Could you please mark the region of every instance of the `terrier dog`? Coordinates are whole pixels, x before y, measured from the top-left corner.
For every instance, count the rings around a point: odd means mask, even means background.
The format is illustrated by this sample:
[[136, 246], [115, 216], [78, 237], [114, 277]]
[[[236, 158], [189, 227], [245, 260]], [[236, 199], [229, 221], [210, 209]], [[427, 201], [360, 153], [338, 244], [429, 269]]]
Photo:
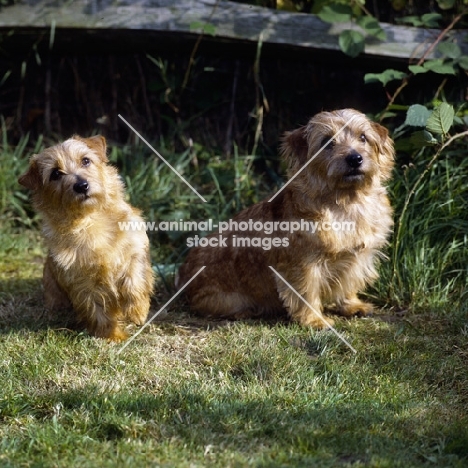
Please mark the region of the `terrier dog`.
[[[179, 287], [187, 283], [203, 265], [207, 267], [188, 285], [186, 291], [192, 309], [207, 317], [238, 319], [268, 315], [286, 311], [293, 320], [303, 325], [321, 328], [333, 325], [333, 319], [323, 316], [324, 309], [347, 317], [372, 313], [373, 305], [361, 301], [356, 295], [377, 277], [375, 261], [384, 245], [392, 227], [392, 212], [384, 184], [391, 176], [394, 157], [393, 143], [384, 127], [367, 119], [365, 115], [353, 109], [343, 109], [331, 112], [322, 112], [311, 118], [306, 126], [285, 134], [281, 148], [282, 155], [288, 163], [289, 182], [270, 202], [265, 200], [242, 211], [231, 222], [222, 247], [213, 245], [214, 241], [192, 249], [180, 269], [177, 282]], [[315, 230], [301, 229], [289, 230], [282, 239], [266, 239], [266, 232], [246, 232], [244, 228], [259, 221], [274, 227], [276, 236], [283, 221], [300, 223], [301, 226], [315, 226]], [[329, 229], [345, 225], [354, 229]], [[211, 234], [208, 239], [218, 234]]]
[[128, 320], [140, 325], [145, 322], [148, 314], [154, 279], [149, 257], [149, 241], [145, 231], [126, 231], [120, 229], [120, 223], [141, 222], [140, 212], [124, 201], [124, 186], [115, 168], [107, 164], [106, 141], [102, 136], [87, 138], [74, 136], [62, 143], [49, 148], [31, 158], [28, 171], [19, 178], [19, 183], [32, 191], [33, 206], [43, 215], [43, 235], [49, 251], [44, 267], [43, 280], [45, 305], [47, 309], [54, 310], [73, 307], [78, 319], [92, 335], [115, 341], [125, 340], [127, 336], [118, 320]]

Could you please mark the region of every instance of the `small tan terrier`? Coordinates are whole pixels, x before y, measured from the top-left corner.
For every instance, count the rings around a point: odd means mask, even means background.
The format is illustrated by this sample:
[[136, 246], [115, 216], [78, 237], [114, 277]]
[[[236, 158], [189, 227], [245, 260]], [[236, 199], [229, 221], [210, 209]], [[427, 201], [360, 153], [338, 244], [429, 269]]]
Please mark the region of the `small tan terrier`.
[[142, 222], [140, 212], [124, 201], [124, 186], [116, 169], [108, 164], [105, 138], [101, 136], [86, 138], [74, 136], [62, 143], [49, 148], [31, 158], [28, 171], [19, 178], [19, 183], [33, 191], [33, 206], [43, 215], [43, 235], [49, 251], [44, 267], [43, 280], [45, 305], [50, 311], [72, 307], [79, 321], [93, 335], [115, 341], [125, 340], [128, 336], [118, 321], [127, 319], [141, 326], [146, 320], [153, 288], [154, 277], [149, 257], [149, 241], [145, 230], [124, 231], [120, 229], [120, 222]]
[[[190, 251], [185, 263], [181, 266], [177, 283], [179, 287], [188, 282], [202, 266], [207, 266], [187, 287], [187, 294], [192, 308], [203, 316], [236, 319], [272, 315], [285, 310], [293, 320], [303, 325], [321, 328], [333, 324], [333, 320], [322, 315], [324, 308], [346, 317], [373, 312], [373, 305], [361, 301], [356, 295], [377, 277], [375, 261], [393, 226], [391, 209], [384, 184], [391, 176], [394, 160], [393, 143], [384, 127], [367, 119], [365, 115], [353, 109], [344, 109], [331, 112], [322, 112], [311, 118], [307, 125], [285, 135], [282, 144], [282, 155], [288, 163], [289, 183], [270, 202], [266, 200], [245, 209], [232, 220], [232, 227], [225, 233], [224, 246], [195, 247]], [[274, 235], [284, 237], [271, 240], [258, 227], [258, 221], [275, 229]], [[296, 230], [282, 231], [284, 220], [287, 228], [295, 222]], [[246, 233], [248, 222], [257, 228]], [[338, 229], [343, 225], [354, 229]], [[219, 237], [217, 232], [208, 238]], [[305, 228], [314, 225], [315, 230]]]

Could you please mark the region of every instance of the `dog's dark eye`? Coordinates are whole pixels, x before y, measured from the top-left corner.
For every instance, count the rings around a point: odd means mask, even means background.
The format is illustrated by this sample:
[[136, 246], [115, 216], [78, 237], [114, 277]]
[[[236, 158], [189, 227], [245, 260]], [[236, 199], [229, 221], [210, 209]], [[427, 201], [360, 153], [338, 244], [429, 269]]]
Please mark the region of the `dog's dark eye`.
[[324, 137], [321, 142], [320, 147], [326, 149], [332, 149], [335, 145], [335, 140], [333, 139], [331, 140], [332, 137]]
[[360, 141], [364, 143], [368, 142], [367, 141], [367, 139], [366, 136], [364, 134], [361, 134], [360, 137]]
[[86, 167], [90, 165], [91, 161], [89, 158], [85, 157], [82, 160], [82, 166]]
[[55, 181], [59, 180], [63, 173], [57, 168], [53, 169], [50, 175], [50, 181]]

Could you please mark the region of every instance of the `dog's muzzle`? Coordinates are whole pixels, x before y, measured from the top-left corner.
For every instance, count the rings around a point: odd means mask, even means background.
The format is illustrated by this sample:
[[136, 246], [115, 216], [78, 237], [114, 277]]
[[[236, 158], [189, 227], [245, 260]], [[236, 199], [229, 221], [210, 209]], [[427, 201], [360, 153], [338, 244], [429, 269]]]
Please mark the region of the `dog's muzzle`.
[[363, 157], [358, 152], [353, 150], [348, 154], [345, 158], [346, 163], [350, 169], [345, 174], [343, 179], [347, 182], [361, 182], [364, 176], [364, 173], [361, 168], [363, 161]]
[[73, 190], [77, 193], [86, 195], [89, 189], [89, 185], [87, 181], [83, 179], [79, 178], [78, 177], [78, 181], [73, 185]]
[[357, 152], [356, 151], [352, 151], [351, 153], [346, 156], [345, 160], [348, 165], [352, 168], [355, 169], [359, 168], [362, 164], [363, 160], [362, 156]]

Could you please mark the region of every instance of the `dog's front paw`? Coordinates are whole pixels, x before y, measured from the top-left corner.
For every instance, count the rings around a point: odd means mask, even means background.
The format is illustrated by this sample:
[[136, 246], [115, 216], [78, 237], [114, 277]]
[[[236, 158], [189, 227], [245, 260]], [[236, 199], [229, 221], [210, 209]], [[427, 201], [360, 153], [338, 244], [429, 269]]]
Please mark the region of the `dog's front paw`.
[[123, 306], [122, 313], [124, 319], [129, 321], [133, 323], [138, 326], [144, 325], [147, 321], [149, 311], [150, 307], [150, 303], [149, 298], [144, 298], [141, 300], [135, 300], [132, 302]]
[[89, 317], [83, 317], [83, 321], [85, 325], [88, 332], [92, 335], [99, 338], [107, 339], [108, 341], [119, 342], [125, 341], [129, 336], [120, 323], [113, 317], [109, 317], [103, 314], [99, 316], [99, 320], [90, 320]]
[[303, 322], [301, 322], [301, 325], [306, 326], [308, 326], [319, 330], [331, 327], [335, 324], [334, 320], [328, 317], [323, 316], [319, 317], [311, 316], [307, 321]]
[[291, 314], [292, 319], [297, 322], [302, 326], [311, 327], [315, 329], [321, 329], [328, 328], [334, 325], [334, 320], [328, 317], [326, 317], [320, 312], [314, 311], [308, 308]]
[[106, 338], [109, 341], [118, 343], [127, 340], [129, 336], [126, 331], [124, 331], [120, 325], [119, 325], [114, 328], [109, 330], [106, 336], [102, 336], [102, 338]]
[[132, 316], [130, 319], [134, 324], [138, 326], [142, 326], [146, 323], [147, 319], [147, 314], [139, 316]]
[[342, 316], [348, 317], [359, 316], [363, 316], [372, 315], [374, 308], [372, 304], [361, 301], [358, 299], [354, 299], [356, 300], [347, 301], [336, 308], [336, 313]]

